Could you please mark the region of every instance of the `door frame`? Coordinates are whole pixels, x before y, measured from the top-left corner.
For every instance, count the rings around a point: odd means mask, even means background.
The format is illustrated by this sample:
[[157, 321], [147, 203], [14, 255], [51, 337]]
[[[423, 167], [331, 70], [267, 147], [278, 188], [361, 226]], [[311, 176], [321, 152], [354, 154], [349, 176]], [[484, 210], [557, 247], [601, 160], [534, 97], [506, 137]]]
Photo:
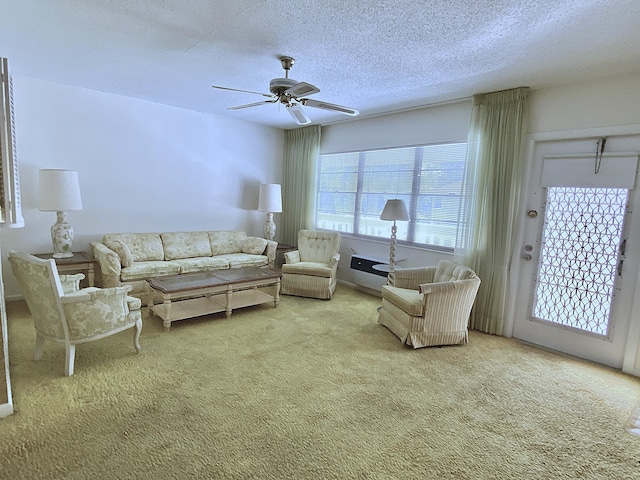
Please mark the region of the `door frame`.
[[[509, 303], [507, 307], [507, 317], [505, 323], [504, 336], [512, 337], [514, 331], [519, 285], [522, 248], [525, 230], [526, 212], [530, 209], [528, 205], [529, 191], [528, 179], [532, 171], [537, 144], [543, 142], [569, 140], [576, 140], [588, 138], [599, 138], [607, 136], [640, 135], [640, 124], [632, 125], [578, 129], [572, 130], [532, 133], [527, 136], [526, 149], [526, 164], [523, 170], [523, 188], [521, 189], [518, 225], [513, 247], [510, 269], [509, 290]], [[628, 330], [626, 334], [625, 350], [623, 356], [622, 371], [640, 377], [640, 313], [637, 319], [630, 318]], [[633, 296], [631, 312], [640, 312], [640, 267], [635, 275], [631, 270], [627, 272], [628, 289], [634, 293], [628, 293]], [[636, 218], [632, 222], [632, 228], [629, 232], [629, 236], [634, 235], [640, 242], [640, 218]], [[634, 188], [636, 196], [640, 195], [640, 183]], [[640, 248], [636, 247], [630, 250], [640, 254]], [[636, 212], [636, 217], [640, 212]]]

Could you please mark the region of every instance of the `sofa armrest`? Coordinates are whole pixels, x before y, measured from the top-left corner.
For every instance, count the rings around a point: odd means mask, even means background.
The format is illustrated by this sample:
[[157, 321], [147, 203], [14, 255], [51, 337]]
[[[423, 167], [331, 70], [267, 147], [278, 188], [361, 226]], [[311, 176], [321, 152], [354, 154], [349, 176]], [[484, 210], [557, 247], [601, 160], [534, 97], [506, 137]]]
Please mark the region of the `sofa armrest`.
[[277, 247], [278, 243], [274, 241], [270, 240], [267, 240], [267, 245], [265, 250], [265, 254], [268, 258], [268, 263], [272, 266], [275, 262], [276, 255], [277, 251]]
[[297, 263], [300, 262], [300, 254], [298, 250], [294, 250], [296, 251], [286, 252], [283, 254], [284, 258], [284, 262], [287, 264]]
[[115, 287], [120, 286], [121, 264], [120, 259], [116, 252], [110, 249], [100, 242], [91, 242], [91, 248], [93, 256], [96, 260], [99, 272], [99, 276], [103, 287]]
[[333, 268], [335, 265], [336, 269], [340, 259], [340, 255], [339, 253], [335, 253], [331, 258], [328, 265], [329, 265], [330, 268]]

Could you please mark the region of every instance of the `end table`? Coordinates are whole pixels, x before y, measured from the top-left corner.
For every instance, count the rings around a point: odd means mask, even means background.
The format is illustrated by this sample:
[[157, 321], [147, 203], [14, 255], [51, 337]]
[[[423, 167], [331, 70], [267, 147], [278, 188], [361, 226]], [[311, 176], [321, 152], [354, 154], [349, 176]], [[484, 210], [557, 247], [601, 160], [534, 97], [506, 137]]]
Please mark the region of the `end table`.
[[54, 253], [38, 254], [33, 255], [42, 259], [53, 259], [56, 263], [57, 269], [60, 274], [73, 274], [81, 272], [86, 274], [86, 281], [90, 287], [94, 286], [95, 266], [95, 259], [89, 254], [85, 252], [73, 252], [73, 257], [62, 258], [52, 258]]
[[275, 269], [281, 269], [284, 262], [284, 253], [285, 253], [297, 250], [297, 246], [282, 244], [278, 243], [277, 248], [275, 260]]

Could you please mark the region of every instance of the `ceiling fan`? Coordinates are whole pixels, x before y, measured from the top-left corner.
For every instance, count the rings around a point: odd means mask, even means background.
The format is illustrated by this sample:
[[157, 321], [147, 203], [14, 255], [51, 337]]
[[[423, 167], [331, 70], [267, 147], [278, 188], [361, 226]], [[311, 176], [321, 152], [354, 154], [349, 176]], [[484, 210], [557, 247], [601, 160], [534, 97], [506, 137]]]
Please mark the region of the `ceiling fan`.
[[212, 88], [260, 95], [269, 98], [269, 100], [242, 105], [228, 108], [228, 110], [237, 110], [267, 104], [282, 103], [298, 124], [303, 125], [311, 123], [310, 119], [305, 113], [301, 106], [306, 106], [341, 113], [352, 116], [358, 115], [359, 111], [352, 108], [317, 100], [306, 98], [306, 96], [312, 95], [321, 91], [315, 86], [305, 82], [299, 82], [288, 77], [289, 71], [295, 62], [294, 58], [287, 56], [282, 56], [280, 59], [282, 67], [285, 71], [285, 78], [275, 78], [270, 81], [270, 94], [213, 85]]

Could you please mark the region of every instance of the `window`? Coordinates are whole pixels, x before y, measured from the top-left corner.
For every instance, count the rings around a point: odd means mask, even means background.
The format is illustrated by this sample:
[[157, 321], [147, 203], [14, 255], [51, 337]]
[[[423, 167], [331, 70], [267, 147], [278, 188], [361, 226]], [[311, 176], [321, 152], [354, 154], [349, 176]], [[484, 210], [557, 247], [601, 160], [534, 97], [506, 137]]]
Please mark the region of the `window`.
[[359, 236], [390, 238], [392, 222], [380, 220], [380, 215], [387, 199], [398, 198], [404, 200], [409, 212], [410, 222], [398, 222], [397, 241], [409, 244], [427, 245], [451, 251], [455, 245], [458, 214], [466, 155], [466, 142], [461, 142], [360, 152], [320, 155], [317, 192], [316, 228], [334, 230]]

